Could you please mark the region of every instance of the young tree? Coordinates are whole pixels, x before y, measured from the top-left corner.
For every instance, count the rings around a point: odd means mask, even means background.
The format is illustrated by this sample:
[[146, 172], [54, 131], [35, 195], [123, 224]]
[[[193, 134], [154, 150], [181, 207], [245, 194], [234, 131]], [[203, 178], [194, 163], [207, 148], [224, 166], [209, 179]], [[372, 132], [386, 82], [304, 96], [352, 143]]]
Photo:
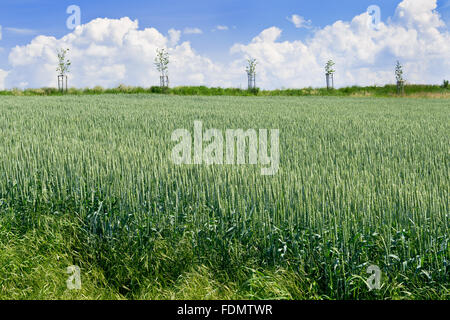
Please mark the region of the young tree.
[[67, 92], [67, 75], [70, 71], [69, 69], [71, 65], [71, 62], [67, 57], [69, 50], [70, 49], [65, 49], [61, 48], [57, 53], [58, 59], [58, 66], [56, 70], [59, 74], [58, 75], [58, 88], [60, 91], [64, 91], [64, 79], [65, 81], [65, 89]]
[[170, 61], [168, 52], [164, 49], [157, 49], [156, 52], [155, 63], [154, 63], [156, 68], [160, 74], [160, 86], [164, 88], [169, 86], [168, 70], [168, 66]]
[[404, 93], [404, 83], [403, 72], [403, 68], [399, 61], [396, 62], [395, 73], [397, 84], [397, 94]]
[[257, 63], [256, 59], [251, 58], [247, 60], [248, 64], [246, 67], [246, 71], [248, 76], [248, 90], [252, 90], [256, 89], [256, 67]]
[[403, 68], [399, 61], [397, 61], [396, 64], [395, 73], [397, 82], [401, 82], [404, 81], [403, 76]]
[[[326, 64], [325, 66], [326, 80], [327, 85], [327, 89], [334, 88], [334, 75], [335, 71], [334, 68], [335, 62], [334, 64], [333, 60], [329, 60]], [[331, 81], [331, 86], [330, 83], [330, 79]]]

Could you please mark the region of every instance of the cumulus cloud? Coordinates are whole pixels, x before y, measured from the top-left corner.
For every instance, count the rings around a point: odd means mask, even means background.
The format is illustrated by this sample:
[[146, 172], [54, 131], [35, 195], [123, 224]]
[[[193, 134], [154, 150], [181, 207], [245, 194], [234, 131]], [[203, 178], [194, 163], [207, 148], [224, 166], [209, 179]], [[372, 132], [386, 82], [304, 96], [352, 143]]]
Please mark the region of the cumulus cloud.
[[371, 18], [367, 12], [354, 17], [350, 22], [338, 21], [317, 31], [306, 41], [279, 41], [282, 30], [276, 27], [266, 29], [248, 44], [235, 44], [230, 51], [241, 56], [256, 58], [259, 62], [258, 71], [259, 85], [263, 87], [291, 87], [324, 86], [324, 66], [327, 60], [332, 59], [336, 62], [336, 82], [339, 86], [350, 85], [367, 85], [392, 83], [394, 79], [393, 71], [396, 59], [403, 63], [407, 81], [414, 83], [439, 83], [450, 75], [450, 35], [436, 9], [436, 0], [404, 0], [399, 4], [394, 17], [385, 23], [380, 23], [378, 30], [369, 27]]
[[8, 87], [29, 87], [56, 86], [56, 51], [61, 48], [69, 48], [72, 65], [69, 81], [70, 86], [82, 87], [100, 85], [106, 87], [116, 86], [122, 83], [129, 85], [149, 86], [158, 84], [159, 78], [153, 64], [157, 48], [167, 48], [172, 58], [169, 71], [171, 85], [239, 86], [246, 83], [245, 64], [249, 57], [258, 59], [257, 74], [257, 85], [262, 88], [324, 86], [324, 66], [327, 60], [332, 59], [336, 62], [336, 85], [367, 85], [391, 83], [395, 81], [393, 70], [397, 59], [403, 62], [406, 80], [412, 83], [440, 83], [450, 75], [450, 34], [436, 9], [436, 0], [403, 0], [398, 6], [394, 16], [379, 25], [376, 31], [368, 25], [371, 18], [368, 13], [363, 13], [348, 21], [340, 21], [313, 31], [307, 40], [281, 41], [282, 30], [277, 27], [266, 28], [248, 43], [233, 45], [230, 51], [232, 55], [228, 64], [217, 63], [195, 51], [188, 40], [180, 43], [181, 31], [172, 29], [165, 35], [154, 28], [139, 29], [138, 22], [125, 17], [121, 19], [96, 19], [84, 25], [78, 26], [74, 31], [59, 39], [47, 36], [37, 36], [28, 45], [14, 47], [9, 54], [10, 69], [0, 74], [0, 84]]
[[180, 41], [181, 35], [181, 31], [179, 30], [171, 29], [168, 31], [169, 37], [169, 44], [170, 46], [174, 46]]
[[166, 36], [154, 28], [139, 30], [137, 21], [133, 21], [126, 17], [121, 19], [96, 19], [84, 25], [79, 26], [71, 33], [59, 39], [46, 36], [37, 36], [26, 46], [17, 46], [10, 51], [9, 62], [12, 68], [5, 80], [5, 85], [10, 88], [15, 87], [39, 87], [48, 86], [55, 87], [57, 58], [56, 53], [59, 48], [70, 48], [69, 58], [73, 62], [69, 76], [69, 85], [77, 87], [92, 87], [98, 85], [106, 87], [112, 87], [121, 84], [145, 86], [157, 85], [160, 77], [154, 67], [154, 60], [157, 48], [167, 48], [171, 57], [171, 61], [169, 73], [172, 85], [210, 85], [233, 86], [230, 76], [218, 77], [217, 74], [224, 73], [224, 68], [195, 52], [188, 41], [179, 44], [181, 32], [172, 28]]
[[295, 26], [297, 28], [311, 28], [312, 21], [311, 20], [307, 20], [303, 17], [296, 14], [295, 14], [290, 17], [287, 18], [288, 21], [292, 22]]
[[5, 88], [5, 79], [8, 74], [8, 72], [4, 70], [0, 69], [0, 90], [4, 90]]

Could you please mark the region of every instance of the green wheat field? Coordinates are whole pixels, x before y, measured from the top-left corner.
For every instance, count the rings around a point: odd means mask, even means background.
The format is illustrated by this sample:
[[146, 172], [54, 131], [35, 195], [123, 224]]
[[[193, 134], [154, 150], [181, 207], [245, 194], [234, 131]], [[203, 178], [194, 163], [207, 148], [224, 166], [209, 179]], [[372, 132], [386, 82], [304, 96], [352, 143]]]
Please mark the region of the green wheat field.
[[[450, 299], [449, 171], [450, 157], [450, 105], [447, 99], [313, 97], [221, 97], [105, 94], [97, 96], [51, 96], [45, 97], [3, 96], [0, 101], [0, 299]], [[280, 129], [280, 169], [275, 176], [261, 176], [260, 165], [175, 165], [171, 160], [173, 130], [184, 128], [192, 132], [194, 120], [202, 120], [204, 128], [231, 129]], [[68, 290], [66, 268], [72, 265], [81, 267], [82, 290]], [[367, 267], [377, 265], [382, 273], [380, 289], [369, 290]]]

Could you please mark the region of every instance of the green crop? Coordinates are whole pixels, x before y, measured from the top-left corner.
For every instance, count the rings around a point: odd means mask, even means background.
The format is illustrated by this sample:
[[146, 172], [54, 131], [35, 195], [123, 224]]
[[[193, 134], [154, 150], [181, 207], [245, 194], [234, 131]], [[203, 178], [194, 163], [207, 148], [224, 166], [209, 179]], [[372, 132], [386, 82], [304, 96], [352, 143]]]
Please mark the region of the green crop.
[[[0, 243], [5, 247], [24, 234], [44, 234], [48, 241], [62, 233], [70, 245], [55, 247], [56, 252], [64, 251], [65, 258], [102, 274], [101, 285], [127, 298], [275, 298], [292, 299], [315, 298], [346, 299], [417, 298], [449, 298], [449, 219], [450, 107], [445, 99], [342, 98], [330, 97], [219, 97], [144, 95], [69, 96], [48, 97], [2, 97], [0, 101]], [[275, 176], [261, 176], [259, 167], [252, 165], [174, 165], [171, 160], [171, 132], [181, 128], [192, 130], [194, 120], [202, 120], [205, 128], [230, 129], [280, 129], [280, 169]], [[364, 281], [370, 276], [365, 271], [370, 264], [379, 266], [383, 274], [381, 291], [369, 291]], [[0, 272], [0, 297], [11, 297], [15, 280], [6, 269]], [[70, 219], [72, 228], [46, 226], [59, 219]]]

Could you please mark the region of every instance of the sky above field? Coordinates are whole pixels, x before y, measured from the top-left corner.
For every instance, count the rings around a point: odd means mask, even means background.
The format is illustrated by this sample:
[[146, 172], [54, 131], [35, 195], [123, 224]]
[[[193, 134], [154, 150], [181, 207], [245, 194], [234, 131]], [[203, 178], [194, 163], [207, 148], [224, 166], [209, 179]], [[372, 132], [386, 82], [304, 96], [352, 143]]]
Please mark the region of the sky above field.
[[[169, 72], [171, 85], [201, 85], [246, 88], [245, 63], [248, 58], [257, 58], [257, 86], [266, 89], [281, 88], [320, 87], [325, 85], [324, 65], [330, 58], [336, 62], [335, 84], [339, 87], [353, 85], [382, 85], [395, 82], [394, 70], [396, 59], [404, 65], [405, 79], [411, 83], [439, 83], [450, 78], [450, 0], [320, 0], [316, 1], [288, 0], [269, 1], [159, 0], [99, 0], [93, 1], [77, 0], [0, 0], [0, 88], [56, 87], [56, 53], [59, 48], [70, 48], [71, 69], [68, 85], [78, 87], [92, 87], [96, 85], [114, 87], [120, 84], [146, 86], [156, 85], [160, 82], [153, 64], [156, 48], [167, 48], [171, 56]], [[69, 8], [74, 5], [80, 9], [79, 22], [77, 18], [77, 9]]]

